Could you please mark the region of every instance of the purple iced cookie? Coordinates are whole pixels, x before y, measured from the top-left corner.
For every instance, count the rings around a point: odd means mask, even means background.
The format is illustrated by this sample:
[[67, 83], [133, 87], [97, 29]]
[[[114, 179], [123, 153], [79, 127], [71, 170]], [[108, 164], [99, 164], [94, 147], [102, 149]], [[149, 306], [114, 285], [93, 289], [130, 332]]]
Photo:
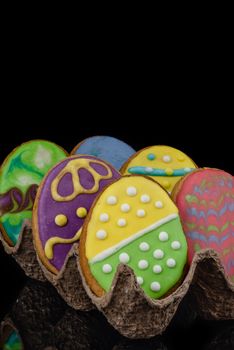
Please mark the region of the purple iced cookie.
[[120, 173], [104, 161], [92, 156], [74, 156], [64, 160], [59, 163], [49, 172], [40, 186], [38, 192], [36, 199], [33, 216], [33, 231], [36, 248], [39, 258], [49, 271], [57, 275], [65, 263], [68, 254], [73, 244], [78, 241], [83, 223], [95, 198], [102, 190], [106, 186], [120, 177]]

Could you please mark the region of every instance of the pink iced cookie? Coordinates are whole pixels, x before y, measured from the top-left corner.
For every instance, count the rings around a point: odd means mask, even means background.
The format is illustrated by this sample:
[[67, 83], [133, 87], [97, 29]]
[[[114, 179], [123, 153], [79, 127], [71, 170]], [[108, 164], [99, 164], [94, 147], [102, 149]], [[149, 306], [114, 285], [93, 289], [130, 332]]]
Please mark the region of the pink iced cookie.
[[206, 248], [211, 248], [217, 251], [219, 254], [227, 274], [234, 282], [234, 180], [232, 175], [217, 169], [199, 169], [185, 176], [178, 184], [175, 188], [172, 195], [179, 209], [181, 219], [188, 244], [188, 253], [189, 262], [190, 264], [196, 251]]

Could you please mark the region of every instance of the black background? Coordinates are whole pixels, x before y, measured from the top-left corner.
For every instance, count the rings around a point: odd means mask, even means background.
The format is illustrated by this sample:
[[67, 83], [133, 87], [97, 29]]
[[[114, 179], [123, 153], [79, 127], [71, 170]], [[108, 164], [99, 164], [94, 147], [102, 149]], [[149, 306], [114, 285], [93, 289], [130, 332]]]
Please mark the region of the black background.
[[[233, 80], [231, 76], [228, 49], [223, 49], [221, 58], [217, 54], [216, 42], [208, 55], [206, 44], [197, 51], [195, 46], [186, 41], [186, 52], [179, 52], [179, 48], [174, 45], [166, 53], [154, 44], [160, 57], [147, 50], [142, 60], [137, 48], [131, 56], [127, 54], [127, 45], [122, 54], [112, 45], [107, 55], [100, 54], [100, 47], [94, 46], [92, 52], [80, 61], [78, 56], [70, 52], [64, 62], [61, 57], [61, 48], [51, 57], [49, 45], [43, 53], [32, 41], [28, 42], [30, 54], [26, 56], [19, 39], [13, 55], [6, 52], [5, 60], [9, 62], [4, 68], [5, 77], [2, 83], [0, 126], [0, 163], [13, 148], [26, 141], [37, 138], [48, 139], [64, 147], [68, 152], [84, 138], [94, 135], [110, 135], [123, 140], [137, 150], [149, 145], [162, 144], [173, 146], [187, 153], [199, 166], [216, 167], [234, 174], [233, 153], [233, 98], [228, 84]], [[1, 282], [0, 319], [8, 311], [25, 282], [24, 274], [12, 259], [6, 255], [0, 245]], [[201, 321], [187, 335], [195, 338], [195, 345], [204, 344], [217, 333], [218, 325], [206, 325]], [[182, 340], [177, 337], [186, 337], [186, 332], [179, 332], [176, 339], [180, 349], [184, 348]]]

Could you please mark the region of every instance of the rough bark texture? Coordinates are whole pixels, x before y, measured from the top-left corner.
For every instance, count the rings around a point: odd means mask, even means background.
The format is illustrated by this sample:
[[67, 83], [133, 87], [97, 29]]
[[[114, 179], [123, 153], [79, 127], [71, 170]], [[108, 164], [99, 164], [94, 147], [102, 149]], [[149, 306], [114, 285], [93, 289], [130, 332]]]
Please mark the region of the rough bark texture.
[[[123, 335], [130, 338], [149, 338], [163, 333], [171, 322], [181, 302], [188, 296], [194, 300], [194, 305], [200, 315], [206, 319], [234, 319], [234, 284], [228, 279], [217, 253], [211, 249], [207, 249], [197, 253], [183, 282], [171, 295], [159, 300], [152, 300], [146, 296], [136, 282], [133, 271], [128, 267], [124, 265], [120, 265], [110, 291], [104, 297], [98, 298], [91, 291], [85, 282], [84, 277], [82, 277], [85, 288], [88, 294], [96, 306], [104, 314], [111, 325]], [[78, 261], [78, 267], [80, 271], [79, 261]]]
[[7, 242], [5, 241], [3, 236], [0, 231], [0, 239], [2, 242], [4, 249], [6, 253], [12, 255], [16, 261], [24, 271], [27, 276], [34, 279], [42, 281], [46, 280], [44, 275], [38, 263], [33, 243], [31, 222], [30, 220], [26, 220], [23, 227], [18, 240], [17, 244], [13, 247], [9, 246]]
[[52, 283], [62, 297], [67, 303], [70, 306], [77, 310], [89, 311], [90, 310], [95, 309], [95, 307], [91, 300], [88, 296], [83, 286], [81, 277], [78, 269], [77, 268], [77, 264], [76, 259], [77, 259], [75, 251], [76, 251], [76, 244], [74, 244], [70, 252], [64, 265], [59, 274], [60, 275], [55, 275], [48, 271], [44, 265], [40, 261], [38, 257], [38, 261], [44, 274], [48, 281]]

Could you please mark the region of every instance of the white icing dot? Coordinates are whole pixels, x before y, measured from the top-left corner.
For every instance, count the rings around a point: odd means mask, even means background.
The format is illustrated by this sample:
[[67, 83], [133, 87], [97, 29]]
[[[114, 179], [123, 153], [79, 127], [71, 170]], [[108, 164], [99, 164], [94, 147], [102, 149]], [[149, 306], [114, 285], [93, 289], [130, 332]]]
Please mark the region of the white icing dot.
[[137, 211], [137, 216], [140, 217], [144, 217], [146, 214], [144, 209], [140, 209], [138, 210]]
[[154, 258], [158, 259], [162, 259], [164, 256], [164, 252], [160, 249], [156, 249], [153, 253]]
[[140, 242], [139, 249], [142, 251], [148, 251], [150, 249], [150, 245], [146, 242], [142, 242], [141, 244]]
[[135, 187], [131, 186], [127, 188], [127, 194], [132, 197], [133, 195], [134, 197], [137, 193], [137, 189]]
[[191, 170], [191, 168], [185, 167], [184, 170], [185, 172], [189, 173]]
[[150, 196], [146, 194], [143, 194], [141, 197], [141, 201], [142, 203], [146, 203], [150, 202]]
[[104, 273], [108, 273], [112, 272], [112, 266], [109, 264], [104, 264], [102, 268], [102, 270]]
[[163, 242], [168, 240], [169, 237], [167, 232], [162, 231], [162, 232], [159, 233], [159, 240]]
[[177, 250], [181, 248], [181, 243], [178, 241], [173, 241], [171, 244], [171, 248], [175, 250]]
[[126, 203], [125, 203], [121, 205], [121, 211], [124, 212], [129, 212], [130, 208], [130, 205]]
[[166, 263], [169, 268], [172, 268], [176, 266], [176, 261], [174, 260], [176, 259], [171, 258], [167, 259], [167, 262]]
[[109, 219], [109, 215], [106, 213], [102, 213], [99, 218], [101, 222], [107, 222]]
[[153, 171], [153, 168], [151, 167], [147, 167], [146, 166], [145, 171], [149, 173]]
[[164, 155], [163, 158], [162, 158], [165, 163], [167, 163], [171, 162], [172, 158], [171, 160], [171, 156], [167, 155]]
[[130, 258], [128, 254], [126, 253], [121, 253], [119, 256], [119, 261], [122, 263], [128, 263], [130, 260]]
[[138, 264], [139, 269], [147, 269], [149, 264], [148, 265], [148, 261], [143, 259], [139, 261]]
[[117, 197], [115, 196], [109, 196], [107, 199], [107, 203], [110, 205], [115, 205], [117, 202]]
[[118, 225], [118, 226], [122, 227], [126, 226], [126, 222], [127, 223], [125, 219], [124, 218], [120, 218], [117, 223]]
[[156, 201], [155, 203], [155, 207], [158, 208], [163, 208], [163, 203], [160, 201]]
[[144, 283], [144, 279], [140, 276], [138, 276], [137, 279], [138, 284], [141, 285]]
[[156, 292], [159, 291], [160, 291], [161, 287], [160, 283], [155, 281], [156, 282], [152, 282], [150, 286], [151, 290]]
[[98, 230], [96, 233], [96, 237], [101, 240], [105, 239], [107, 236], [107, 232], [104, 230]]
[[159, 265], [154, 265], [153, 268], [153, 272], [157, 274], [158, 274], [162, 272], [162, 267]]

